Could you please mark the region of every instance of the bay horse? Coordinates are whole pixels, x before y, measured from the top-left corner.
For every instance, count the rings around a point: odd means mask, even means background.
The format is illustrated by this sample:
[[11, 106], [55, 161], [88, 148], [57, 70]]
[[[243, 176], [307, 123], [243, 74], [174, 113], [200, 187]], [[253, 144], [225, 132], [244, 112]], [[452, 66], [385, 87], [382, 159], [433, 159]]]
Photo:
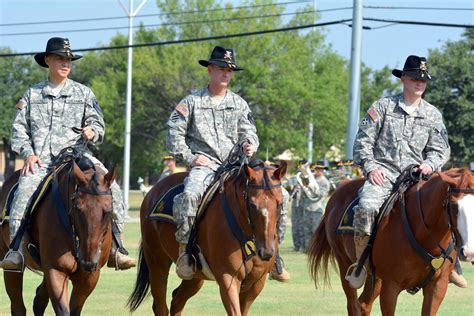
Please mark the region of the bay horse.
[[[23, 247], [25, 266], [34, 271], [43, 272], [43, 281], [37, 288], [33, 306], [34, 315], [43, 315], [50, 299], [56, 315], [79, 315], [87, 298], [95, 288], [100, 275], [100, 269], [107, 261], [110, 250], [112, 237], [111, 227], [112, 213], [112, 199], [110, 187], [116, 176], [115, 166], [108, 174], [94, 168], [82, 171], [74, 161], [70, 161], [57, 176], [58, 193], [53, 192], [54, 184], [48, 189], [31, 214], [29, 225], [23, 237], [25, 246], [29, 244], [28, 250], [34, 248], [32, 253]], [[11, 315], [26, 315], [26, 309], [22, 295], [23, 287], [23, 271], [17, 272], [4, 271], [4, 281], [7, 293], [10, 299]], [[20, 169], [10, 177], [3, 185], [0, 197], [0, 210], [5, 208], [8, 194], [20, 177]], [[0, 250], [0, 258], [4, 257], [10, 245], [8, 222], [4, 221], [1, 227]], [[70, 301], [68, 299], [68, 282], [70, 278], [73, 286]], [[61, 216], [58, 211], [62, 208], [65, 213]], [[70, 226], [66, 227], [64, 220]]]
[[[219, 192], [213, 196], [199, 223], [197, 237], [197, 242], [219, 286], [221, 299], [228, 315], [247, 315], [250, 306], [262, 290], [268, 273], [274, 264], [278, 247], [277, 232], [276, 227], [283, 199], [280, 181], [286, 171], [286, 164], [276, 168], [261, 163], [252, 167], [246, 164], [221, 183]], [[139, 265], [135, 288], [128, 301], [131, 312], [135, 311], [142, 302], [150, 287], [153, 298], [153, 310], [155, 315], [180, 315], [188, 299], [199, 291], [205, 280], [211, 279], [198, 269], [192, 280], [183, 280], [173, 292], [170, 312], [166, 303], [167, 283], [171, 264], [178, 259], [178, 244], [175, 238], [176, 226], [168, 222], [152, 220], [146, 218], [156, 202], [170, 189], [183, 181], [188, 173], [178, 173], [169, 176], [156, 184], [146, 196], [141, 206], [140, 214], [142, 239], [139, 256]], [[251, 237], [256, 247], [255, 255], [245, 260], [241, 245], [231, 230], [225, 209], [233, 214], [236, 226], [241, 228], [241, 234]]]
[[343, 289], [347, 300], [347, 310], [349, 315], [369, 315], [374, 301], [380, 294], [380, 306], [383, 315], [394, 315], [398, 296], [401, 291], [406, 290], [412, 294], [421, 288], [423, 293], [422, 315], [435, 315], [447, 291], [449, 274], [453, 268], [456, 255], [455, 243], [462, 260], [474, 262], [474, 177], [468, 169], [457, 168], [435, 174], [426, 182], [420, 182], [407, 190], [404, 203], [401, 199], [395, 203], [394, 207], [380, 222], [372, 249], [371, 264], [375, 272], [375, 279], [370, 270], [362, 293], [358, 299], [356, 289], [351, 288], [345, 278], [346, 271], [355, 260], [354, 234], [336, 234], [343, 213], [348, 206], [357, 196], [358, 190], [364, 183], [364, 179], [350, 181], [337, 188], [328, 203], [324, 217], [312, 238], [309, 250], [309, 264], [311, 273], [317, 287], [319, 275], [324, 277], [324, 284], [329, 282], [328, 268], [329, 262], [337, 264]]

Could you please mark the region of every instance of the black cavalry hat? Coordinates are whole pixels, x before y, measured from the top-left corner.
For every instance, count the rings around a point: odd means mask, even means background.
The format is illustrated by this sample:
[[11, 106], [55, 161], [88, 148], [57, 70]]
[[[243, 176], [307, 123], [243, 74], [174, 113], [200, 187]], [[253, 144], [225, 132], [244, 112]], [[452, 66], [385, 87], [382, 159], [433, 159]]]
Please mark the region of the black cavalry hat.
[[210, 60], [199, 60], [199, 64], [206, 67], [210, 64], [213, 64], [222, 67], [228, 67], [235, 71], [240, 71], [244, 69], [239, 67], [235, 64], [235, 57], [233, 49], [221, 47], [222, 46], [216, 46], [213, 50], [209, 59]]
[[37, 63], [43, 67], [48, 68], [48, 66], [45, 62], [44, 59], [47, 54], [53, 54], [58, 55], [69, 58], [73, 61], [82, 58], [82, 56], [73, 53], [70, 47], [70, 41], [66, 38], [53, 37], [49, 39], [47, 43], [45, 52], [36, 54], [34, 57]]
[[403, 70], [395, 69], [391, 70], [393, 75], [399, 78], [402, 76], [408, 76], [417, 79], [426, 81], [432, 79], [431, 75], [428, 71], [428, 67], [426, 58], [413, 55], [407, 57]]

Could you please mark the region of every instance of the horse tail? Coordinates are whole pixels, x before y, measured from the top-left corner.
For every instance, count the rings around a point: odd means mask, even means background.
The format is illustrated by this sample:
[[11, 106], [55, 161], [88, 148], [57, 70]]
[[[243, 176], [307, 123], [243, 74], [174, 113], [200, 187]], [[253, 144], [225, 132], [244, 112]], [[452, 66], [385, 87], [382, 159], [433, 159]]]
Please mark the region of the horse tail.
[[138, 266], [137, 277], [134, 289], [132, 293], [128, 299], [126, 304], [129, 308], [130, 312], [134, 312], [144, 300], [148, 293], [150, 285], [149, 278], [149, 271], [147, 263], [145, 257], [144, 258], [143, 242], [141, 242], [139, 248], [139, 261]]
[[308, 261], [310, 272], [315, 284], [316, 288], [318, 287], [318, 276], [323, 275], [324, 279], [323, 284], [330, 284], [330, 278], [328, 268], [329, 261], [331, 261], [334, 267], [335, 261], [333, 253], [328, 241], [325, 230], [326, 228], [327, 216], [323, 216], [323, 218], [320, 224], [315, 232], [312, 237], [308, 249]]

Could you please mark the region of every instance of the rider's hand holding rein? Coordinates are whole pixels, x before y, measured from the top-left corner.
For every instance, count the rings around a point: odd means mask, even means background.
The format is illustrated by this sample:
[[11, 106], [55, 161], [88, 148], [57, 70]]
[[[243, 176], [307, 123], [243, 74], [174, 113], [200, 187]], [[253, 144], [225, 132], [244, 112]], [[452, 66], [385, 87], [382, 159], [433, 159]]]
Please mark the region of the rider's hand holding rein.
[[30, 170], [34, 175], [35, 173], [34, 168], [35, 170], [35, 164], [37, 164], [41, 167], [46, 167], [42, 163], [38, 156], [34, 155], [30, 155], [25, 159], [23, 167], [21, 173], [24, 176], [28, 175]]
[[94, 138], [95, 134], [95, 133], [91, 126], [84, 126], [86, 127], [82, 128], [81, 132], [84, 137], [85, 138], [90, 141], [91, 140]]
[[421, 172], [421, 173], [426, 175], [430, 175], [433, 171], [432, 167], [426, 163], [422, 163], [418, 168]]
[[244, 153], [247, 157], [251, 157], [255, 152], [255, 146], [252, 144], [247, 142], [245, 143], [244, 143], [242, 147], [243, 147], [243, 151]]

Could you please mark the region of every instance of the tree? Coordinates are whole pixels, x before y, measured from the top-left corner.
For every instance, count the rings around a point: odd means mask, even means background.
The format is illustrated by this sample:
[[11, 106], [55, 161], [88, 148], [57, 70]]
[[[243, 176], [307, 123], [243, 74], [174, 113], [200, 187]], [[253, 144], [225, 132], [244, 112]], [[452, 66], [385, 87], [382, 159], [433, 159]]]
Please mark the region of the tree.
[[[46, 72], [30, 57], [17, 56], [19, 57], [0, 58], [0, 69], [3, 69], [0, 73], [0, 91], [2, 91], [2, 98], [0, 98], [0, 110], [2, 114], [0, 117], [0, 137], [4, 145], [5, 165], [4, 174], [6, 178], [13, 173], [14, 169], [15, 154], [10, 150], [11, 146], [10, 138], [13, 118], [16, 111], [15, 106], [28, 87], [46, 78]], [[2, 54], [13, 53], [8, 49], [0, 49]]]
[[430, 50], [428, 60], [430, 68], [430, 72], [435, 76], [435, 80], [429, 83], [425, 98], [431, 103], [439, 108], [443, 114], [448, 132], [451, 149], [451, 161], [455, 164], [465, 164], [474, 161], [474, 74], [473, 70], [474, 60], [473, 50], [474, 46], [474, 29], [467, 29], [463, 35], [463, 39], [455, 42], [448, 41], [441, 49]]

